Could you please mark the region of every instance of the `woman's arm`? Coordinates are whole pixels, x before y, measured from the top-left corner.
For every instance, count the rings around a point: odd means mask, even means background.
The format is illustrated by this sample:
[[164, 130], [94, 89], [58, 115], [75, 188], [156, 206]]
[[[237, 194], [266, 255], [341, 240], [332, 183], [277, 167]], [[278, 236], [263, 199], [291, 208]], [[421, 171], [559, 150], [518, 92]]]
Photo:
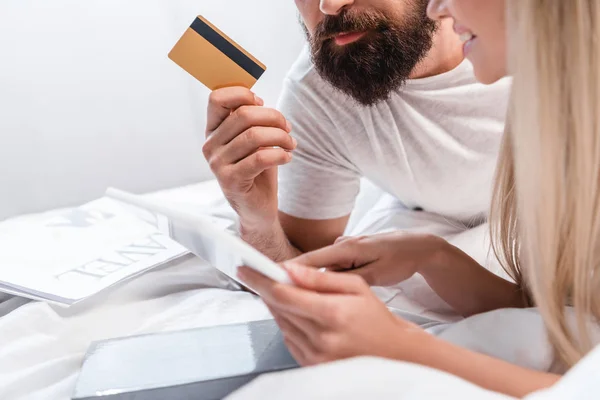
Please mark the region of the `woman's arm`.
[[444, 371], [489, 390], [517, 397], [521, 397], [538, 390], [550, 387], [559, 380], [559, 376], [533, 371], [464, 349], [437, 338], [416, 326], [392, 314], [370, 289], [363, 280], [349, 274], [320, 273], [313, 269], [287, 263], [286, 267], [295, 286], [279, 284], [248, 268], [239, 268], [239, 278], [258, 290], [279, 324], [291, 353], [301, 365], [307, 366], [359, 356], [373, 356], [409, 362]]
[[411, 234], [400, 232], [389, 233], [364, 237], [347, 238], [331, 246], [302, 255], [291, 261], [316, 268], [327, 268], [337, 271], [360, 275], [370, 286], [391, 286], [410, 278], [416, 273], [420, 273], [436, 293], [462, 315], [468, 316], [500, 308], [521, 308], [526, 306], [521, 290], [518, 286], [499, 277], [478, 264], [475, 260], [442, 238], [433, 235]]
[[536, 391], [551, 387], [560, 379], [559, 375], [544, 373], [527, 369], [481, 354], [451, 344], [433, 336], [421, 338], [422, 343], [412, 347], [412, 354], [407, 357], [405, 345], [400, 349], [396, 358], [403, 361], [407, 361], [416, 363], [446, 372], [471, 382], [486, 389], [518, 398], [521, 398]]
[[445, 301], [463, 316], [469, 316], [502, 308], [523, 308], [527, 306], [523, 293], [520, 287], [496, 275], [483, 267], [464, 252], [444, 240], [439, 240], [438, 249], [431, 254], [430, 262], [420, 264], [418, 271], [425, 279], [431, 288]]

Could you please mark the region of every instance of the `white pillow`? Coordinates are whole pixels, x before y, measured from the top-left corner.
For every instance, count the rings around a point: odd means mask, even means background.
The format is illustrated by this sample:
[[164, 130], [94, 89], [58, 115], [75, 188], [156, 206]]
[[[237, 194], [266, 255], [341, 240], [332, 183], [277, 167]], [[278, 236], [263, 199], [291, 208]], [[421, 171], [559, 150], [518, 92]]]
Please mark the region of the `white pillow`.
[[107, 186], [116, 186], [136, 192], [144, 192], [196, 182], [211, 177], [201, 152], [208, 90], [184, 72], [167, 58], [168, 52], [197, 15], [203, 14], [268, 66], [268, 70], [254, 90], [271, 106], [275, 105], [282, 80], [304, 43], [293, 1], [253, 0], [126, 0], [1, 0], [0, 5], [0, 203], [0, 219], [15, 215], [82, 203], [100, 196]]

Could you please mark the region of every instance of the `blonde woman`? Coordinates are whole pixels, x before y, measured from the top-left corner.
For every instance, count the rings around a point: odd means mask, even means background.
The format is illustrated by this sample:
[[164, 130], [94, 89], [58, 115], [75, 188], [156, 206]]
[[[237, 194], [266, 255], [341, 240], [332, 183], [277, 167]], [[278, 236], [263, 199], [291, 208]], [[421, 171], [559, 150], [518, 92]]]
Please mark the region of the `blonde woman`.
[[[393, 315], [370, 291], [368, 285], [392, 285], [420, 273], [443, 299], [466, 316], [500, 308], [536, 306], [543, 318], [557, 359], [567, 366], [572, 366], [594, 347], [590, 332], [597, 328], [600, 304], [600, 1], [594, 0], [430, 0], [429, 13], [433, 19], [454, 18], [455, 29], [464, 41], [464, 53], [472, 61], [479, 81], [491, 83], [510, 73], [515, 79], [507, 132], [499, 160], [490, 223], [495, 251], [516, 283], [506, 281], [488, 272], [465, 254], [439, 238], [406, 236], [400, 233], [345, 240], [325, 249], [301, 257], [286, 265], [297, 287], [276, 284], [247, 269], [242, 269], [240, 277], [261, 293], [283, 331], [290, 350], [301, 364], [308, 365], [357, 356], [371, 355], [418, 363], [448, 372], [491, 390], [519, 397], [554, 384], [560, 376], [525, 369], [450, 344]], [[339, 270], [352, 269], [349, 274], [320, 273], [313, 267], [332, 267]], [[572, 311], [577, 323], [570, 323], [567, 316]]]

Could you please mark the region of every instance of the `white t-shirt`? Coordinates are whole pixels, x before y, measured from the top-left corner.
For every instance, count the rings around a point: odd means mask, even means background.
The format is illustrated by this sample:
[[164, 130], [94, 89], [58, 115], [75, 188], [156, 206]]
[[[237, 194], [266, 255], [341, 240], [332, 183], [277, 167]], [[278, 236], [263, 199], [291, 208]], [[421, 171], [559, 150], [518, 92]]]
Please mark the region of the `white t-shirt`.
[[332, 87], [319, 76], [311, 62], [309, 51], [305, 49], [286, 78], [282, 95], [278, 107], [293, 125], [292, 135], [298, 140], [298, 147], [290, 164], [280, 168], [279, 207], [284, 213], [303, 219], [333, 219], [351, 214], [359, 190], [361, 177], [366, 177], [384, 190], [398, 198], [406, 207], [420, 209], [472, 225], [484, 219], [488, 211], [497, 154], [503, 131], [511, 80], [506, 79], [489, 87], [475, 82], [471, 64], [467, 61], [448, 73], [423, 79], [409, 80], [403, 88], [393, 93], [390, 99], [371, 107], [363, 107]]

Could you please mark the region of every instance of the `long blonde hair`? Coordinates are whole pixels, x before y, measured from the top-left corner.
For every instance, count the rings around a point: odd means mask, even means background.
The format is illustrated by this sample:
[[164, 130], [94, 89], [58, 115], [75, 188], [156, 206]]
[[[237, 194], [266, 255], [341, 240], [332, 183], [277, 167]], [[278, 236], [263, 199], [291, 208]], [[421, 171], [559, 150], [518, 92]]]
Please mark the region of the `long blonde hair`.
[[[600, 316], [600, 0], [507, 0], [510, 69], [514, 77], [512, 98], [506, 132], [499, 159], [490, 222], [494, 251], [506, 270], [524, 291], [525, 297], [539, 308], [558, 359], [570, 366], [579, 361], [592, 347], [589, 323], [597, 323]], [[574, 306], [577, 324], [569, 324], [565, 305]]]

